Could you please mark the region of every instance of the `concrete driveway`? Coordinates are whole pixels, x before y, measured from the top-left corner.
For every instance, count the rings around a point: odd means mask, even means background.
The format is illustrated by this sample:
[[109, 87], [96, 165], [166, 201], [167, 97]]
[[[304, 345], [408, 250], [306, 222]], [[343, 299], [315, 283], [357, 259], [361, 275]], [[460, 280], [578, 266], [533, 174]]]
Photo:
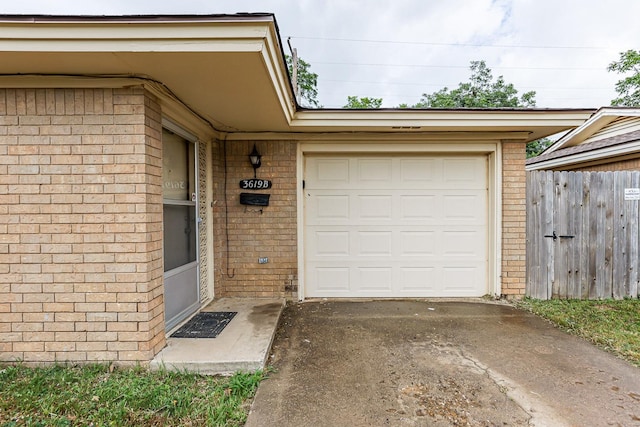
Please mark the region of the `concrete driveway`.
[[286, 308], [273, 346], [271, 364], [276, 369], [260, 386], [246, 425], [250, 427], [263, 426], [640, 426], [640, 370], [584, 341], [561, 332], [545, 321], [504, 304], [477, 302], [382, 301], [358, 302], [324, 301], [290, 305]]

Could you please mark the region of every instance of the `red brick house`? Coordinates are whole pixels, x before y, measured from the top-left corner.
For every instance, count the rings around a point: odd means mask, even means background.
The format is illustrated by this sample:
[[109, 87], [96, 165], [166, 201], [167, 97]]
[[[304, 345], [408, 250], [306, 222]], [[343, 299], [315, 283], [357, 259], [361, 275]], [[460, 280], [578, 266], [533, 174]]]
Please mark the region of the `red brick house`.
[[[63, 17], [37, 16], [0, 16], [0, 342], [0, 360], [147, 362], [165, 346], [166, 332], [216, 297], [352, 298], [471, 297], [486, 295], [523, 295], [525, 284], [525, 142], [581, 125], [592, 110], [306, 110], [296, 105], [275, 20], [269, 13], [213, 16]], [[254, 191], [254, 170], [248, 158], [254, 147], [262, 157], [255, 176], [270, 188]]]

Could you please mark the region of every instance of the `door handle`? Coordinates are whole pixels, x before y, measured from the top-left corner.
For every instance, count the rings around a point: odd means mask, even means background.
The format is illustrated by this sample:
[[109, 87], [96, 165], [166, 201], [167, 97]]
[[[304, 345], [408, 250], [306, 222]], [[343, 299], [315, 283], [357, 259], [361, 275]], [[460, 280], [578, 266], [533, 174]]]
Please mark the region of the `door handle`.
[[559, 238], [573, 238], [576, 236], [572, 235], [557, 235], [555, 231], [553, 231], [552, 235], [544, 235], [545, 238], [552, 238], [554, 242], [555, 241]]

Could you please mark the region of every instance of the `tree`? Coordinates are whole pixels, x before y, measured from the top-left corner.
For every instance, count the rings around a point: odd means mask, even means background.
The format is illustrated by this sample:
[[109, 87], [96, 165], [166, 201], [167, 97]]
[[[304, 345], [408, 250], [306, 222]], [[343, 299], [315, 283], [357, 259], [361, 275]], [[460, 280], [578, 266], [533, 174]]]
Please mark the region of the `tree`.
[[621, 52], [619, 60], [609, 64], [608, 71], [613, 71], [617, 73], [625, 74], [629, 73], [631, 74], [616, 83], [615, 87], [618, 97], [612, 100], [611, 104], [615, 106], [626, 106], [635, 107], [640, 106], [640, 51], [632, 50], [628, 50], [625, 52]]
[[[303, 100], [307, 102], [307, 107], [321, 108], [322, 107], [317, 100], [318, 93], [317, 88], [317, 83], [318, 75], [310, 71], [310, 64], [298, 57], [297, 70], [297, 90], [299, 91], [298, 96], [301, 104], [303, 104]], [[287, 66], [290, 76], [293, 76], [293, 61], [291, 55], [285, 55]]]
[[529, 158], [537, 156], [541, 153], [554, 142], [550, 139], [545, 137], [534, 141], [529, 142], [526, 147], [526, 157]]
[[460, 83], [456, 89], [450, 89], [446, 87], [436, 92], [429, 94], [423, 94], [421, 100], [412, 108], [487, 108], [516, 107], [535, 107], [535, 91], [527, 92], [518, 97], [518, 92], [511, 83], [506, 83], [503, 76], [499, 76], [495, 81], [491, 71], [484, 61], [471, 61], [470, 69], [472, 73], [469, 82]]
[[381, 107], [383, 100], [382, 98], [365, 97], [352, 96], [348, 96], [347, 103], [343, 108], [348, 109], [378, 109]]

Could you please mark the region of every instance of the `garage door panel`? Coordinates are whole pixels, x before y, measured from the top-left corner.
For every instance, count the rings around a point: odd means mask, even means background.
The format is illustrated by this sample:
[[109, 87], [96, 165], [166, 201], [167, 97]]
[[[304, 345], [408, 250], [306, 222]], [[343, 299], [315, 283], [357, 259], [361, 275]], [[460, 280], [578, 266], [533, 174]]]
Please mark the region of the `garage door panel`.
[[433, 296], [437, 295], [439, 290], [437, 287], [437, 269], [433, 267], [401, 267], [400, 270], [399, 292], [403, 293], [407, 293], [414, 297], [418, 294], [430, 294], [424, 296]]
[[477, 158], [443, 158], [443, 171], [442, 178], [443, 188], [452, 189], [463, 187], [469, 189], [484, 189], [486, 186], [486, 168], [484, 158], [475, 157]]
[[347, 231], [317, 231], [310, 236], [309, 244], [314, 247], [314, 252], [320, 257], [325, 257], [329, 256], [338, 257], [344, 257], [349, 255], [350, 251], [350, 233]]
[[393, 280], [393, 271], [392, 267], [360, 267], [356, 269], [357, 279], [354, 283], [360, 284], [357, 288], [352, 290], [356, 292], [391, 293]]
[[470, 223], [477, 224], [482, 224], [486, 223], [486, 200], [481, 193], [476, 194], [463, 194], [443, 195], [442, 200], [442, 215], [443, 220], [448, 221], [464, 221], [466, 225]]
[[323, 158], [317, 160], [309, 171], [312, 179], [320, 185], [330, 188], [335, 187], [339, 188], [350, 184], [350, 164], [349, 159], [331, 159]]
[[382, 219], [391, 220], [393, 217], [392, 213], [393, 201], [392, 195], [383, 195], [378, 194], [374, 195], [362, 195], [356, 196], [357, 200], [356, 206], [359, 208], [354, 219], [357, 223], [359, 219], [369, 220], [372, 219]]
[[399, 201], [400, 210], [399, 214], [401, 220], [433, 220], [436, 209], [437, 197], [433, 194], [412, 195], [406, 194], [399, 195]]
[[379, 256], [388, 257], [392, 256], [392, 232], [386, 231], [360, 231], [353, 233], [357, 240], [358, 251], [356, 256]]
[[484, 253], [483, 246], [482, 247], [483, 239], [476, 230], [471, 231], [444, 231], [442, 234], [441, 245], [442, 243], [441, 253], [444, 258], [455, 257], [465, 257], [470, 260], [481, 260]]
[[319, 195], [315, 197], [309, 207], [314, 213], [316, 218], [321, 221], [324, 220], [338, 220], [347, 221], [350, 217], [350, 197], [343, 195]]
[[[487, 195], [486, 158], [482, 156], [464, 157], [430, 156], [390, 157], [345, 155], [335, 159], [328, 157], [307, 157], [305, 167], [305, 243], [306, 297], [394, 297], [480, 296], [487, 292]], [[348, 182], [341, 182], [333, 177], [317, 177], [329, 171], [339, 171], [341, 179], [348, 176]]]
[[387, 184], [392, 181], [392, 163], [391, 159], [379, 158], [372, 159], [368, 159], [356, 160], [357, 163], [358, 179], [360, 186], [374, 185], [376, 187], [389, 185]]
[[347, 267], [325, 267], [319, 266], [311, 272], [312, 277], [314, 280], [318, 294], [323, 295], [329, 295], [348, 294], [350, 290], [350, 269]]
[[450, 296], [481, 296], [485, 293], [478, 292], [478, 275], [481, 271], [480, 266], [475, 267], [471, 266], [467, 267], [457, 266], [459, 267], [445, 266], [442, 270], [443, 274], [442, 281], [442, 292]]
[[415, 256], [428, 257], [432, 257], [435, 255], [436, 233], [433, 231], [401, 231], [399, 236], [400, 246], [400, 257]]
[[416, 185], [422, 187], [431, 184], [432, 187], [435, 179], [439, 174], [439, 166], [434, 159], [426, 158], [422, 158], [420, 159], [400, 159], [400, 179], [401, 187], [405, 188], [414, 186]]

